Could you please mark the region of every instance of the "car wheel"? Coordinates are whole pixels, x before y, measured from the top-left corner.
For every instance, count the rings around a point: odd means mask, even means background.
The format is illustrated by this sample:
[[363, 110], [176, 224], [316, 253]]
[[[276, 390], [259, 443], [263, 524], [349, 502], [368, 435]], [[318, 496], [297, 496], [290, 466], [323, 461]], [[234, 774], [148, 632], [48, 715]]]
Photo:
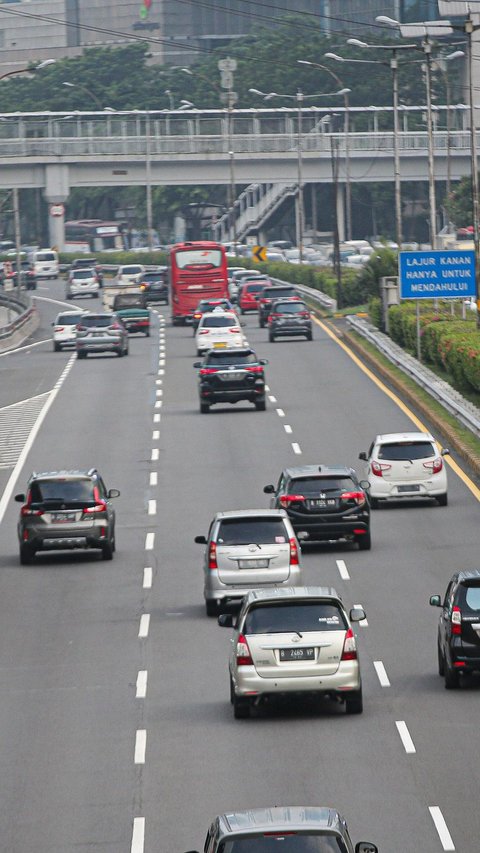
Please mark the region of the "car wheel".
[[260, 319], [259, 321], [259, 325], [262, 330], [265, 326], [265, 323], [263, 319]]
[[458, 689], [459, 685], [459, 672], [451, 667], [449, 665], [445, 659], [444, 664], [444, 669], [445, 687], [447, 690]]
[[264, 400], [257, 400], [259, 401], [255, 401], [255, 409], [258, 411], [265, 411], [266, 409], [266, 401]]
[[437, 501], [439, 506], [447, 506], [448, 504], [448, 495], [449, 494], [445, 493], [444, 494], [437, 497]]
[[308, 332], [310, 333], [307, 333], [306, 338], [307, 341], [312, 341], [313, 339], [313, 337], [312, 332]]
[[234, 719], [244, 719], [250, 717], [250, 702], [248, 699], [240, 698], [234, 695], [233, 698], [233, 703]]
[[147, 337], [150, 337], [150, 332], [148, 329], [145, 333], [146, 338]]
[[270, 333], [269, 336], [269, 342], [275, 342], [275, 337], [274, 335]]
[[54, 346], [53, 348], [55, 352], [57, 352], [61, 351], [62, 348], [60, 344], [56, 342], [54, 342]]
[[32, 564], [34, 560], [35, 552], [29, 545], [21, 545], [19, 554], [20, 564], [23, 565], [28, 565]]
[[437, 642], [438, 669], [438, 673], [442, 678], [445, 674], [445, 661], [439, 644]]
[[367, 534], [363, 534], [356, 539], [360, 550], [371, 550], [371, 536], [370, 532], [365, 533]]
[[370, 505], [371, 509], [378, 509], [379, 507], [379, 501], [377, 498], [371, 497], [370, 498]]
[[72, 300], [72, 298], [73, 298], [71, 294], [67, 294], [66, 297], [67, 300]]
[[215, 600], [209, 600], [207, 599], [205, 603], [206, 611], [206, 615], [209, 617], [215, 617], [218, 613], [218, 609], [217, 604]]
[[105, 560], [112, 560], [113, 556], [113, 550], [114, 550], [112, 542], [108, 542], [103, 544], [102, 545], [102, 559]]
[[209, 413], [210, 408], [209, 404], [201, 402], [200, 405], [200, 412], [204, 414]]
[[235, 697], [234, 691], [234, 687], [232, 677], [231, 679], [231, 675], [229, 680], [230, 690], [230, 702], [233, 706], [234, 702], [234, 695]]
[[123, 357], [124, 353], [123, 349], [120, 348], [116, 350], [118, 357]]
[[78, 351], [77, 354], [77, 359], [83, 359], [87, 357], [87, 352]]
[[204, 354], [203, 353], [201, 350], [197, 349], [197, 356], [200, 357]]
[[362, 690], [352, 694], [345, 700], [346, 710], [346, 714], [361, 714], [363, 711], [363, 699]]

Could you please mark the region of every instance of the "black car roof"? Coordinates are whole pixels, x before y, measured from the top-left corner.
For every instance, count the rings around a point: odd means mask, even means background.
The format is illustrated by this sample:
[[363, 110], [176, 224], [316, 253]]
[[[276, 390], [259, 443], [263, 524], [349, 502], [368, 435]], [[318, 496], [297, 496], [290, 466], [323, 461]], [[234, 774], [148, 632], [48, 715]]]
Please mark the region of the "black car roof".
[[284, 469], [283, 474], [292, 479], [316, 476], [342, 476], [355, 474], [354, 469], [346, 466], [309, 465], [305, 465], [303, 466], [293, 467]]
[[90, 469], [88, 470], [64, 470], [56, 471], [34, 472], [30, 475], [29, 482], [33, 480], [50, 479], [59, 478], [57, 479], [74, 478], [79, 478], [77, 477], [88, 478], [98, 476], [98, 471], [95, 469]]
[[458, 572], [457, 576], [460, 583], [465, 583], [471, 580], [480, 581], [480, 570], [464, 570]]
[[253, 355], [257, 358], [256, 352], [250, 348], [231, 348], [224, 348], [220, 350], [208, 350], [206, 356], [213, 354], [219, 357], [225, 353], [230, 354], [234, 353], [240, 356]]

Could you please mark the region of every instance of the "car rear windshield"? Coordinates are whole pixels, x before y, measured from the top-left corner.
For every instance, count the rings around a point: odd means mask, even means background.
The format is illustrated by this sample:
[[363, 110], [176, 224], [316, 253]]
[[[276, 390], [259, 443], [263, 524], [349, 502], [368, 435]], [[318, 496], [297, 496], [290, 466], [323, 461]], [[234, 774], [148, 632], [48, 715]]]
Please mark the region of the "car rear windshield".
[[263, 290], [264, 285], [260, 283], [261, 284], [249, 284], [245, 285], [245, 290], [249, 293], [257, 293]]
[[204, 313], [211, 312], [217, 308], [230, 308], [230, 303], [226, 300], [216, 300], [212, 301], [202, 300], [198, 306], [198, 310]]
[[123, 275], [134, 275], [142, 273], [142, 269], [141, 266], [135, 265], [131, 265], [133, 266], [125, 266], [121, 269], [120, 274]]
[[110, 315], [94, 315], [87, 317], [83, 317], [81, 320], [81, 325], [88, 328], [97, 327], [109, 327], [114, 322], [114, 318]]
[[88, 269], [82, 269], [74, 270], [73, 273], [73, 278], [78, 279], [85, 279], [92, 278], [94, 275], [94, 271], [91, 269], [86, 268]]
[[269, 544], [281, 544], [287, 542], [287, 534], [283, 520], [279, 518], [266, 517], [262, 518], [230, 519], [221, 521], [217, 537], [217, 543], [224, 545], [245, 545], [254, 544], [258, 545]]
[[326, 476], [320, 477], [301, 478], [292, 480], [289, 486], [289, 493], [294, 494], [301, 494], [309, 497], [316, 496], [321, 492], [342, 491], [350, 491], [355, 489], [356, 485], [350, 476], [341, 476], [330, 477]]
[[59, 315], [56, 321], [56, 325], [74, 325], [78, 324], [81, 318], [81, 314], [80, 313], [76, 315], [69, 314], [71, 315]]
[[254, 353], [245, 354], [234, 352], [229, 353], [225, 352], [210, 352], [204, 364], [221, 367], [223, 365], [243, 365], [258, 364], [258, 359]]
[[462, 606], [467, 608], [472, 611], [476, 612], [480, 611], [480, 583], [469, 585], [462, 585], [459, 587], [458, 598], [458, 603]]
[[274, 305], [274, 309], [276, 313], [292, 314], [297, 313], [304, 312], [308, 311], [307, 306], [303, 303], [296, 301], [286, 302]]
[[232, 317], [222, 317], [210, 315], [203, 320], [202, 319], [201, 328], [215, 328], [230, 327], [238, 325], [237, 321]]
[[290, 603], [266, 604], [253, 607], [247, 614], [243, 628], [244, 634], [259, 634], [293, 632], [324, 631], [345, 630], [346, 626], [344, 615], [338, 604], [320, 601], [312, 601]]
[[410, 461], [433, 457], [437, 455], [434, 447], [430, 441], [412, 441], [410, 442], [396, 442], [385, 444], [381, 444], [378, 449], [378, 459], [393, 461]]
[[40, 253], [37, 253], [35, 257], [36, 261], [55, 261], [56, 257], [54, 253], [52, 252], [44, 252]]
[[147, 273], [142, 275], [142, 281], [149, 283], [165, 283], [165, 273]]
[[[304, 833], [298, 834], [289, 830], [284, 834], [280, 831], [271, 828], [268, 833], [249, 838], [231, 839], [220, 843], [217, 853], [282, 853], [331, 853], [346, 853], [346, 847], [341, 837], [330, 835], [306, 834]], [[285, 843], [285, 851], [283, 846]]]
[[63, 479], [56, 478], [49, 480], [39, 480], [32, 483], [30, 491], [30, 501], [33, 503], [44, 503], [49, 502], [64, 503], [94, 501], [94, 488], [92, 480], [88, 478], [70, 479]]

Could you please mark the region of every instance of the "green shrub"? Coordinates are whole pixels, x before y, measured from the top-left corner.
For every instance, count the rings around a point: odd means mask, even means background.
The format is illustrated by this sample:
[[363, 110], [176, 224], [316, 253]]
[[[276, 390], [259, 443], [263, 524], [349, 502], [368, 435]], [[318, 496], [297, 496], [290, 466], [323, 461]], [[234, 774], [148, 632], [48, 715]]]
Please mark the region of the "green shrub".
[[368, 312], [370, 320], [374, 326], [383, 331], [384, 331], [384, 327], [382, 313], [382, 306], [381, 299], [377, 297], [371, 297], [368, 302]]

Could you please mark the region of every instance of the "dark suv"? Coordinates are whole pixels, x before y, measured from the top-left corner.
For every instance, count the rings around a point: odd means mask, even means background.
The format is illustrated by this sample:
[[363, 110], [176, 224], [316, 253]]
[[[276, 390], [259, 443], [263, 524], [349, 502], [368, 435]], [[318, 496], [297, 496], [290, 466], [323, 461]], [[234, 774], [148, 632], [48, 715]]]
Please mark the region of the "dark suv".
[[163, 266], [153, 270], [147, 270], [138, 276], [138, 284], [142, 293], [144, 304], [151, 303], [161, 303], [168, 305], [169, 301], [168, 268]]
[[448, 585], [443, 602], [440, 595], [430, 596], [430, 605], [443, 608], [439, 618], [437, 643], [438, 655], [438, 667], [439, 675], [444, 677], [446, 690], [459, 687], [461, 673], [480, 672], [480, 570], [461, 571], [454, 574]]
[[271, 495], [271, 508], [285, 508], [300, 541], [326, 541], [342, 539], [357, 542], [360, 550], [369, 550], [371, 546], [370, 521], [370, 508], [367, 494], [368, 482], [359, 480], [354, 470], [348, 467], [330, 467], [323, 465], [308, 465], [300, 467], [284, 469], [276, 486], [268, 485], [264, 487], [264, 492]]
[[199, 386], [200, 408], [201, 413], [208, 413], [211, 405], [215, 403], [226, 402], [234, 403], [245, 400], [252, 402], [257, 410], [264, 411], [266, 407], [264, 366], [268, 363], [266, 359], [259, 359], [251, 348], [237, 349], [211, 350], [207, 352], [202, 362], [195, 362], [193, 366], [199, 370]]
[[279, 299], [299, 299], [298, 294], [293, 286], [283, 285], [266, 286], [260, 295], [258, 302], [259, 318], [259, 326], [263, 329], [268, 319], [273, 301]]
[[14, 499], [22, 505], [17, 529], [20, 549], [20, 561], [23, 565], [32, 563], [36, 553], [53, 550], [100, 549], [103, 559], [111, 561], [115, 546], [115, 513], [110, 501], [121, 494], [117, 489], [107, 490], [101, 476], [95, 468], [87, 471], [65, 471], [41, 473], [33, 473], [28, 481], [27, 494], [17, 494]]
[[271, 310], [268, 318], [269, 338], [269, 342], [274, 342], [277, 337], [286, 336], [305, 336], [308, 341], [312, 341], [312, 322], [310, 313], [306, 304], [300, 300], [284, 299], [274, 301], [271, 306]]

